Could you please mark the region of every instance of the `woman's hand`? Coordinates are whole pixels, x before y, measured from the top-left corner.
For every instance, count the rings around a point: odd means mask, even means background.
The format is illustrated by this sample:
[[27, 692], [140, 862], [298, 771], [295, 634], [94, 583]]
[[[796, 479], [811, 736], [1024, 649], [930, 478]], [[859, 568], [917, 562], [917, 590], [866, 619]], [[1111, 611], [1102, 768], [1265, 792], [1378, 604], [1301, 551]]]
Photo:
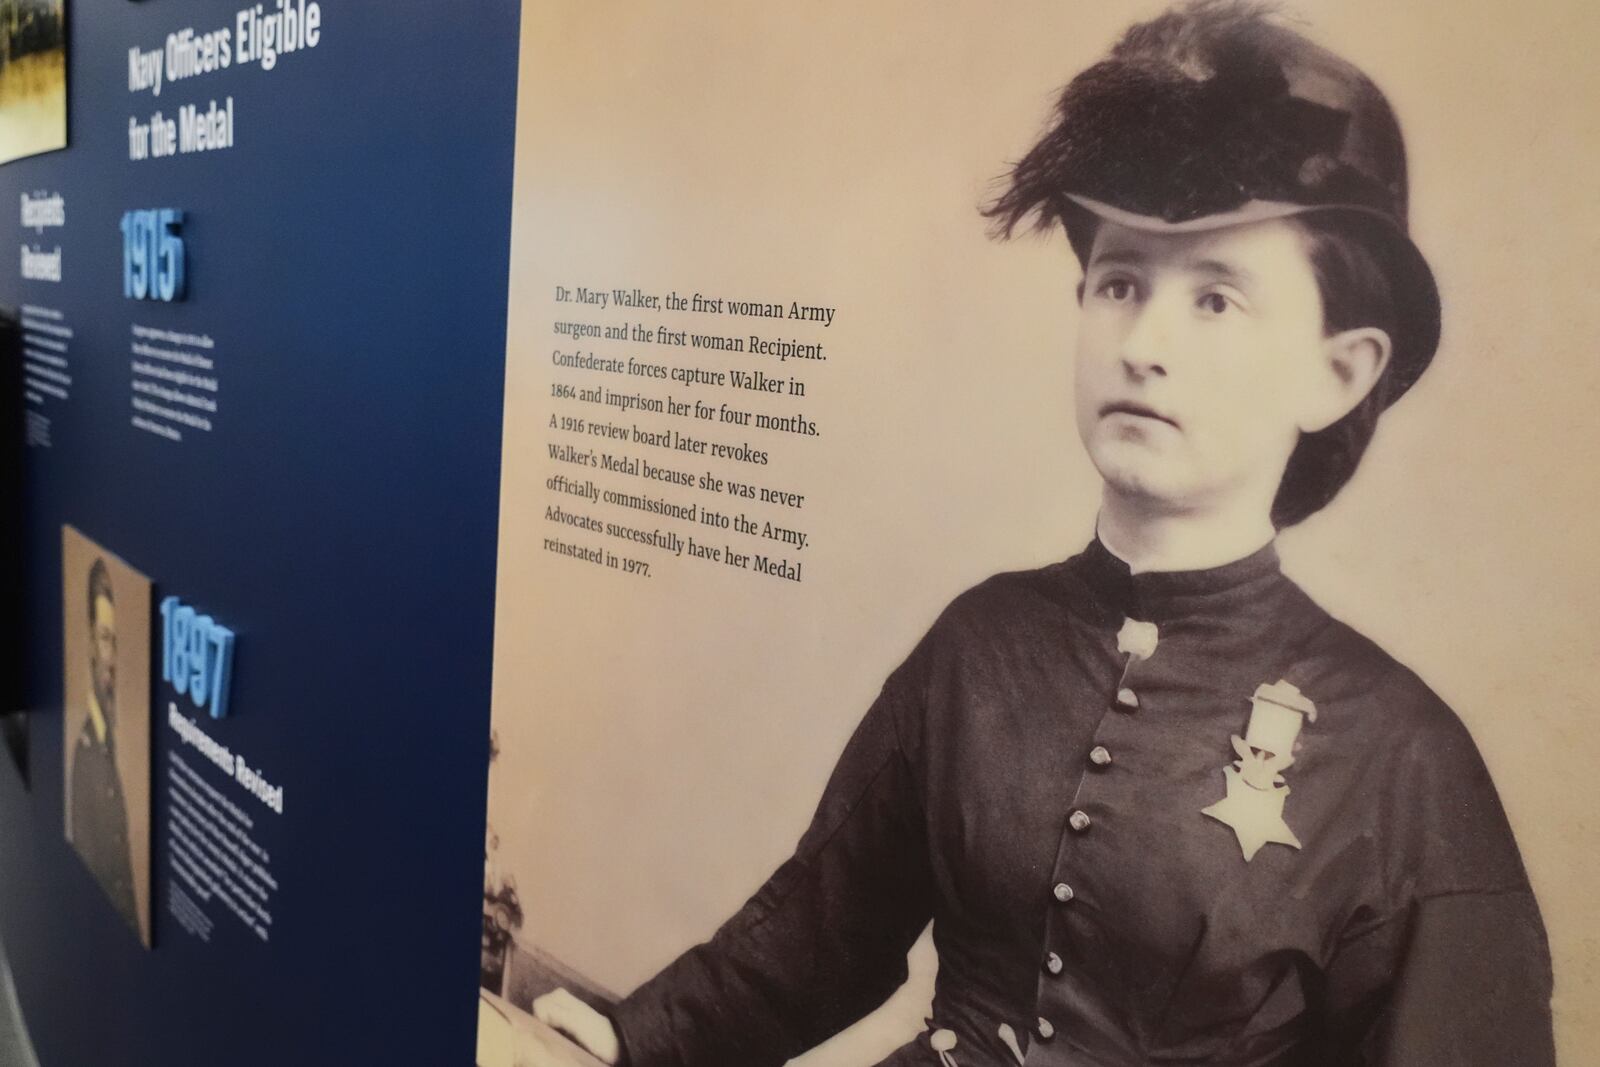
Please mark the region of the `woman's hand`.
[[532, 1014], [540, 1021], [569, 1037], [605, 1064], [614, 1065], [620, 1060], [621, 1049], [619, 1039], [609, 1019], [563, 988], [537, 998], [532, 1005]]

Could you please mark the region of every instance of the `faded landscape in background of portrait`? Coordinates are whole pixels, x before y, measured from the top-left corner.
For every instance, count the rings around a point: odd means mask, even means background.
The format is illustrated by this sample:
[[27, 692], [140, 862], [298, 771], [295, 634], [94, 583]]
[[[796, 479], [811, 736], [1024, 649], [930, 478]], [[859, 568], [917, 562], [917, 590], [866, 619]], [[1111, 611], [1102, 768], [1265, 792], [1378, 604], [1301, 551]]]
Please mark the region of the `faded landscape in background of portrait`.
[[66, 67], [65, 47], [66, 33], [65, 0], [0, 0], [0, 164], [67, 146]]

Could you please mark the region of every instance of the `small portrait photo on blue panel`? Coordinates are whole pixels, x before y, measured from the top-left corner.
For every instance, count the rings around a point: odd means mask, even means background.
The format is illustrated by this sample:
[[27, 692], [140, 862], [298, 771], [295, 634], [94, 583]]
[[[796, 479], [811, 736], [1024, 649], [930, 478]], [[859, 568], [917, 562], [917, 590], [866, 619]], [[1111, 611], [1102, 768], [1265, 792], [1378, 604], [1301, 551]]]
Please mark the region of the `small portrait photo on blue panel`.
[[150, 734], [151, 588], [150, 580], [70, 526], [63, 528], [63, 675], [64, 833], [114, 907], [145, 946], [150, 947]]
[[0, 0], [0, 163], [58, 149], [67, 145], [66, 66], [66, 0]]

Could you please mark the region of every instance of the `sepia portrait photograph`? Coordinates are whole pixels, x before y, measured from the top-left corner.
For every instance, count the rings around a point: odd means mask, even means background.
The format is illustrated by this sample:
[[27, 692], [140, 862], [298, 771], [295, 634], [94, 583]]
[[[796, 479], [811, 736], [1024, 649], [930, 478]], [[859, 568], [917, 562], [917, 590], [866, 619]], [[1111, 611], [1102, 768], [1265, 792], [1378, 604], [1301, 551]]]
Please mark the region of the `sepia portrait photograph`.
[[523, 9], [478, 1042], [479, 1067], [1119, 1067], [1158, 1063], [1332, 1067], [1578, 1063], [1599, 1040], [1596, 801], [1599, 565], [1593, 550], [1600, 310], [1590, 268], [1600, 230], [1597, 11], [1566, 0], [1521, 5], [1221, 1], [814, 6], [788, 12], [708, 2], [668, 10], [561, 0]]
[[63, 744], [65, 781], [64, 812], [66, 837], [117, 912], [145, 947], [151, 946], [150, 893], [150, 741], [151, 581], [69, 525], [63, 528], [64, 711]]

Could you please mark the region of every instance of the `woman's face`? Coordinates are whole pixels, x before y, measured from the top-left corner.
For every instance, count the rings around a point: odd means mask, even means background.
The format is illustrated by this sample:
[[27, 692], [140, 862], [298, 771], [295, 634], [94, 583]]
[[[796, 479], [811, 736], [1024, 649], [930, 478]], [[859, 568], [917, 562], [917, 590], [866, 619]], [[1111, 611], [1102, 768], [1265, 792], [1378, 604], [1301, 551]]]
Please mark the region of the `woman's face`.
[[1246, 493], [1270, 503], [1301, 430], [1320, 428], [1339, 389], [1339, 376], [1328, 357], [1321, 299], [1304, 232], [1291, 220], [1270, 220], [1192, 234], [1151, 233], [1104, 221], [1098, 229], [1084, 279], [1076, 358], [1076, 416], [1081, 439], [1099, 473], [1112, 488], [1176, 511], [1216, 507]]

